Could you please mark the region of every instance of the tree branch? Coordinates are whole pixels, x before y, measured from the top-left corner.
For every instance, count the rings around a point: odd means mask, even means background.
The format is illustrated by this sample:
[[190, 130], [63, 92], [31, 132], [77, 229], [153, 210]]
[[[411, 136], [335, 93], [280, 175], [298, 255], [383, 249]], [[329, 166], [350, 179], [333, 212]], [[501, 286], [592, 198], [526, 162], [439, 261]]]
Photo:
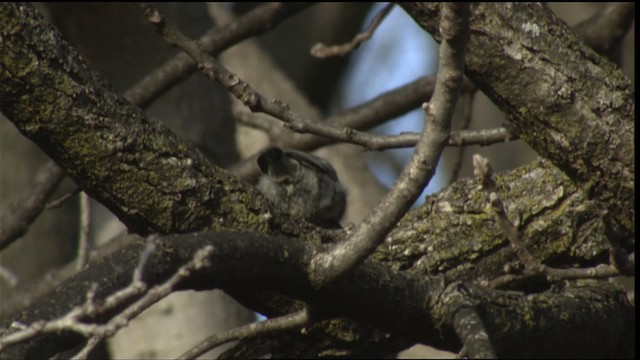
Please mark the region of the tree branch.
[[359, 47], [361, 43], [370, 39], [374, 32], [395, 5], [393, 3], [389, 3], [377, 13], [365, 31], [355, 36], [353, 40], [345, 44], [329, 46], [322, 43], [315, 44], [310, 51], [311, 55], [318, 58], [324, 58], [334, 56], [344, 56]]
[[578, 24], [574, 27], [574, 31], [584, 39], [585, 43], [598, 53], [614, 61], [616, 56], [615, 51], [621, 43], [623, 38], [628, 32], [635, 18], [635, 3], [629, 2], [627, 3], [607, 3], [602, 6], [597, 13], [590, 18]]
[[[260, 6], [236, 20], [222, 26], [217, 26], [206, 32], [199, 40], [205, 50], [214, 55], [239, 42], [252, 36], [260, 34], [272, 29], [281, 22], [309, 6], [309, 3], [270, 3]], [[197, 64], [191, 57], [180, 52], [164, 64], [146, 76], [134, 86], [125, 92], [123, 96], [144, 109], [148, 107], [152, 102], [177, 83], [185, 79], [197, 69]]]
[[[471, 34], [466, 61], [466, 73], [493, 102], [506, 113], [516, 132], [540, 155], [550, 160], [594, 197], [603, 209], [608, 209], [621, 237], [630, 240], [623, 247], [631, 248], [635, 239], [634, 172], [634, 127], [635, 109], [633, 101], [633, 88], [629, 80], [610, 62], [597, 55], [542, 3], [518, 3], [511, 5], [500, 3], [479, 3], [472, 7], [471, 22], [473, 30]], [[400, 4], [417, 23], [440, 41], [437, 17], [441, 9], [438, 3], [402, 3]]]
[[[343, 316], [391, 331], [407, 339], [454, 351], [460, 350], [460, 344], [450, 336], [454, 331], [449, 318], [452, 308], [446, 295], [458, 287], [458, 283], [449, 284], [435, 278], [410, 276], [369, 262], [362, 264], [342, 280], [319, 291], [315, 288], [307, 270], [317, 248], [295, 239], [235, 231], [217, 232], [160, 237], [155, 243], [155, 250], [148, 255], [141, 280], [150, 287], [165, 283], [178, 274], [180, 268], [194, 259], [194, 254], [209, 245], [212, 249], [204, 261], [216, 266], [202, 267], [180, 282], [177, 288], [199, 290], [230, 287], [241, 287], [274, 291], [308, 302], [329, 317]], [[467, 283], [467, 296], [477, 309], [499, 357], [522, 356], [544, 357], [555, 354], [568, 357], [593, 356], [617, 356], [634, 351], [633, 308], [626, 299], [625, 294], [612, 284], [599, 282], [595, 284], [565, 284], [562, 291], [552, 290], [526, 296], [509, 291], [495, 291]], [[39, 320], [55, 319], [88, 300], [85, 295], [90, 287], [96, 288], [91, 298], [98, 302], [130, 284], [134, 270], [139, 266], [141, 252], [146, 246], [145, 241], [140, 240], [90, 265], [56, 290], [56, 296], [44, 296], [14, 319], [7, 319], [0, 324], [0, 338], [16, 331], [8, 326], [15, 321], [27, 325]], [[3, 358], [32, 358], [36, 354], [49, 357], [78, 344], [81, 339], [72, 332], [41, 334], [27, 342], [21, 342], [3, 350]], [[112, 312], [83, 317], [83, 322], [88, 324], [100, 320], [110, 323], [123, 308], [117, 308]], [[143, 300], [135, 297], [121, 305], [128, 306]], [[253, 267], [238, 266], [238, 256]], [[610, 322], [622, 324], [611, 334]], [[531, 315], [541, 320], [532, 325], [528, 319]], [[566, 345], [582, 338], [575, 347]], [[282, 261], [282, 254], [287, 254], [288, 261]]]
[[[473, 156], [474, 174], [486, 192], [490, 204], [496, 215], [496, 221], [499, 226], [507, 236], [516, 255], [525, 268], [523, 278], [532, 278], [538, 275], [544, 275], [550, 282], [554, 281], [574, 279], [581, 279], [618, 276], [622, 274], [613, 266], [601, 264], [595, 267], [578, 269], [574, 268], [562, 269], [557, 269], [543, 264], [531, 254], [525, 244], [530, 242], [527, 238], [511, 221], [506, 214], [504, 202], [500, 198], [497, 191], [497, 185], [493, 177], [493, 170], [488, 160], [477, 154]], [[518, 277], [507, 275], [494, 280], [491, 282], [494, 287], [504, 286], [506, 283], [518, 280], [519, 281]]]
[[297, 312], [259, 322], [248, 324], [225, 332], [221, 334], [216, 334], [207, 338], [200, 343], [178, 357], [178, 359], [194, 359], [212, 349], [223, 344], [231, 341], [250, 338], [264, 333], [268, 333], [299, 328], [308, 323], [309, 317], [307, 310], [304, 309]]
[[463, 283], [449, 286], [443, 297], [450, 317], [452, 325], [461, 341], [463, 345], [461, 355], [474, 359], [493, 359], [497, 358], [489, 337], [489, 335], [483, 324], [482, 318], [473, 303], [473, 299]]
[[[268, 219], [263, 216], [267, 208], [265, 200], [259, 196], [246, 196], [255, 193], [253, 189], [237, 180], [225, 171], [211, 165], [193, 145], [180, 139], [160, 122], [149, 118], [139, 109], [115, 94], [99, 75], [43, 20], [38, 12], [29, 4], [4, 4], [0, 5], [3, 22], [0, 32], [3, 40], [3, 55], [0, 70], [0, 106], [3, 112], [25, 136], [31, 139], [47, 153], [84, 191], [110, 209], [130, 230], [141, 234], [195, 231], [211, 226], [250, 227], [265, 230], [269, 228]], [[30, 61], [39, 65], [32, 68]], [[44, 80], [49, 86], [40, 86]], [[15, 58], [25, 61], [10, 61]]]
[[30, 225], [44, 209], [48, 199], [53, 193], [64, 178], [64, 172], [55, 163], [51, 161], [39, 169], [38, 173], [35, 175], [33, 183], [27, 187], [28, 189], [19, 198], [15, 200], [3, 211], [3, 215], [0, 218], [0, 250], [2, 250], [26, 233]]
[[[308, 278], [309, 260], [320, 248], [296, 252], [308, 240], [319, 242], [323, 235], [303, 224], [262, 217], [264, 205], [233, 178], [204, 162], [199, 163], [200, 155], [153, 120], [147, 119], [113, 94], [93, 71], [42, 22], [30, 5], [4, 4], [0, 4], [0, 34], [3, 40], [3, 55], [0, 59], [0, 103], [2, 110], [17, 126], [63, 166], [89, 192], [97, 195], [131, 227], [140, 230], [192, 231], [210, 226], [246, 227], [262, 233], [276, 229], [300, 238], [296, 239], [267, 238], [253, 233], [235, 233], [212, 245], [223, 250], [215, 260], [222, 265], [219, 273], [209, 273], [182, 286], [200, 289], [245, 284], [248, 289], [266, 287], [364, 321], [398, 333], [417, 331], [422, 336], [435, 336], [416, 340], [454, 350], [460, 345], [450, 343], [453, 331], [449, 325], [429, 327], [434, 311], [420, 312], [431, 299], [442, 292], [435, 284], [432, 292], [423, 289], [429, 274], [446, 272], [447, 279], [477, 279], [479, 266], [488, 277], [504, 273], [513, 253], [478, 201], [484, 198], [468, 180], [458, 182], [445, 191], [430, 198], [421, 209], [408, 213], [373, 257], [388, 269], [365, 263], [342, 282], [317, 293]], [[491, 339], [500, 339], [494, 344], [497, 356], [533, 354], [540, 356], [605, 356], [632, 353], [634, 318], [625, 297], [608, 283], [580, 281], [558, 291], [527, 295], [497, 292], [498, 300], [476, 308]], [[579, 191], [549, 163], [541, 161], [506, 174], [510, 198], [519, 199], [525, 194], [527, 200], [506, 210], [535, 242], [530, 250], [539, 260], [557, 261], [558, 257], [577, 263], [600, 261], [607, 246], [599, 211], [594, 213], [589, 191]], [[130, 246], [106, 260], [114, 263], [101, 274], [94, 265], [62, 286], [59, 294], [42, 297], [16, 320], [28, 322], [57, 317], [79, 302], [87, 285], [96, 275], [104, 288], [101, 298], [126, 285], [132, 265], [122, 265], [136, 250]], [[189, 243], [190, 236], [167, 239], [164, 255], [151, 271], [158, 277], [154, 283], [165, 281], [204, 242]], [[533, 307], [541, 317], [535, 328], [505, 329], [501, 326], [525, 318]], [[73, 334], [60, 334], [40, 343], [61, 347], [79, 344]], [[416, 274], [420, 281], [409, 275], [395, 273], [389, 267]], [[29, 343], [33, 354], [42, 354], [43, 347]], [[146, 199], [164, 199], [161, 206], [146, 203]], [[275, 247], [272, 253], [262, 250], [261, 246]], [[480, 292], [478, 304], [488, 303]], [[577, 335], [580, 342], [575, 343], [568, 337]], [[618, 138], [613, 134], [610, 141], [617, 144]], [[240, 270], [237, 258], [244, 260]], [[56, 297], [61, 294], [70, 294], [68, 298]], [[547, 334], [561, 334], [551, 339]], [[414, 332], [406, 338], [416, 339]], [[290, 256], [284, 262], [281, 254]], [[587, 336], [598, 332], [598, 338]], [[8, 59], [30, 60], [17, 62]]]
[[333, 281], [364, 260], [385, 238], [398, 221], [406, 212], [429, 181], [435, 170], [446, 140], [449, 135], [451, 118], [461, 87], [463, 78], [465, 49], [468, 36], [468, 23], [469, 9], [468, 4], [449, 4], [443, 12], [440, 26], [446, 34], [440, 48], [439, 71], [434, 94], [429, 104], [424, 104], [425, 122], [421, 138], [416, 147], [410, 163], [403, 171], [391, 190], [352, 233], [347, 240], [336, 245], [327, 252], [318, 254], [312, 262], [312, 271], [316, 285], [321, 287]]

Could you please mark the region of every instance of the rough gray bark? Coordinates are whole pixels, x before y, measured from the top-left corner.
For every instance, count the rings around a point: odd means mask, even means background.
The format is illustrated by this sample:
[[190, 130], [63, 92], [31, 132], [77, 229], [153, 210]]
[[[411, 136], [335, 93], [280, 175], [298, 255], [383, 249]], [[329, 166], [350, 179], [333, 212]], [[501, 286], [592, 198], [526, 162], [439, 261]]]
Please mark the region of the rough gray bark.
[[[635, 232], [634, 181], [634, 119], [633, 88], [630, 82], [615, 65], [593, 51], [542, 3], [482, 3], [472, 6], [471, 33], [466, 60], [466, 73], [507, 115], [508, 119], [523, 139], [541, 156], [550, 160], [611, 213], [619, 235], [630, 249], [633, 245]], [[422, 27], [438, 39], [439, 3], [402, 3], [403, 8]]]
[[[141, 110], [113, 92], [101, 76], [96, 72], [45, 23], [33, 8], [24, 4], [11, 6], [7, 4], [3, 6], [2, 96], [0, 103], [3, 112], [25, 136], [29, 137], [57, 162], [76, 183], [91, 196], [105, 205], [132, 230], [139, 233], [160, 232], [188, 232], [238, 221], [244, 225], [253, 221], [256, 229], [265, 227], [265, 219], [260, 214], [260, 200], [250, 198], [251, 188], [237, 181], [221, 169], [211, 166], [204, 156], [189, 143], [180, 139], [160, 122], [149, 118]], [[214, 209], [220, 210], [217, 216], [211, 216]]]

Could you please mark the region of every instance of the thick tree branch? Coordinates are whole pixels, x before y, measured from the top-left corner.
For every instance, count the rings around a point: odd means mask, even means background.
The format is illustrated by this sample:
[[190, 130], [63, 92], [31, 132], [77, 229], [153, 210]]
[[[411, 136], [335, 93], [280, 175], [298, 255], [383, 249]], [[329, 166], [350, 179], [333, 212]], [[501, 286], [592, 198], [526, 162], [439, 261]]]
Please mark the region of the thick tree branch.
[[[448, 278], [458, 280], [478, 280], [478, 274], [482, 274], [482, 279], [488, 280], [518, 271], [521, 267], [504, 233], [495, 223], [495, 215], [486, 207], [486, 192], [470, 177], [455, 182], [445, 190], [426, 198], [424, 205], [408, 213], [390, 234], [374, 255], [375, 259], [389, 266], [425, 276], [436, 273], [446, 273]], [[500, 187], [501, 198], [510, 205], [506, 208], [506, 213], [528, 240], [525, 244], [534, 257], [544, 264], [551, 266], [574, 267], [588, 267], [608, 262], [610, 247], [605, 225], [597, 205], [569, 179], [548, 161], [536, 161], [505, 174], [497, 174], [495, 178]], [[531, 291], [540, 288], [534, 282], [516, 289]]]
[[[635, 240], [634, 171], [634, 126], [635, 110], [631, 83], [613, 64], [596, 54], [542, 3], [480, 3], [472, 6], [471, 23], [472, 29], [466, 61], [466, 73], [506, 114], [517, 132], [539, 155], [549, 159], [594, 197], [603, 208], [611, 211], [611, 218], [621, 236], [631, 242]], [[440, 41], [441, 37], [437, 20], [441, 5], [434, 3], [403, 3], [400, 4], [417, 23]], [[624, 248], [630, 248], [634, 244], [626, 243]]]
[[[295, 239], [232, 231], [219, 232], [161, 237], [156, 243], [156, 250], [151, 253], [142, 272], [142, 281], [150, 287], [166, 283], [185, 264], [189, 263], [197, 252], [209, 245], [212, 250], [205, 260], [214, 266], [204, 267], [179, 284], [179, 288], [199, 290], [240, 286], [279, 292], [308, 302], [328, 316], [344, 316], [388, 330], [412, 340], [455, 351], [461, 347], [455, 339], [449, 317], [453, 309], [448, 295], [460, 286], [428, 277], [413, 277], [367, 262], [360, 266], [342, 280], [319, 291], [315, 290], [307, 270], [316, 248]], [[475, 304], [499, 357], [524, 356], [620, 356], [633, 351], [633, 308], [628, 302], [623, 292], [611, 284], [586, 282], [582, 284], [566, 284], [561, 292], [556, 290], [523, 296], [519, 293], [488, 290], [480, 286], [468, 284], [465, 297]], [[66, 313], [77, 305], [85, 303], [87, 290], [97, 283], [93, 297], [98, 301], [125, 287], [131, 282], [132, 274], [140, 262], [139, 255], [147, 244], [141, 240], [94, 263], [65, 283], [56, 292], [56, 296], [44, 296], [19, 316], [3, 322], [0, 337], [16, 332], [8, 327], [13, 320], [27, 325], [39, 320], [53, 319]], [[13, 345], [2, 352], [3, 358], [31, 358], [36, 354], [49, 357], [78, 343], [79, 339], [74, 333], [65, 332], [57, 334], [43, 334], [29, 341]], [[82, 318], [85, 323], [107, 321], [120, 311]], [[238, 255], [255, 266], [247, 267], [237, 262]], [[610, 321], [619, 324], [615, 333], [611, 333]], [[577, 339], [581, 339], [576, 346], [566, 346]], [[540, 320], [532, 323], [528, 320], [532, 316]], [[134, 297], [131, 302], [139, 301]]]
[[253, 189], [237, 181], [224, 171], [211, 165], [202, 154], [189, 143], [178, 138], [158, 121], [148, 118], [142, 111], [114, 93], [101, 77], [73, 49], [69, 47], [31, 5], [3, 3], [0, 7], [2, 22], [0, 34], [3, 40], [3, 49], [0, 66], [0, 106], [3, 112], [25, 136], [31, 139], [62, 167], [65, 171], [83, 190], [106, 206], [133, 231], [143, 234], [151, 232], [187, 232], [214, 226], [240, 226], [266, 230], [268, 226], [263, 210], [267, 208], [261, 197], [252, 195]]

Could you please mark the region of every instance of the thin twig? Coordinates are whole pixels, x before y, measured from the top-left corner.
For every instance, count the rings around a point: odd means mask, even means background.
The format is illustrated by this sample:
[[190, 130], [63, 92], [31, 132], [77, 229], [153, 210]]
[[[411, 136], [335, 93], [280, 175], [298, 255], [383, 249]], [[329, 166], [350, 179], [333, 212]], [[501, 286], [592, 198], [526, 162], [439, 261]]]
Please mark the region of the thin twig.
[[617, 233], [614, 229], [611, 217], [609, 215], [608, 211], [603, 211], [602, 221], [604, 225], [604, 231], [606, 238], [609, 243], [610, 260], [610, 264], [618, 270], [622, 274], [629, 276], [635, 276], [635, 258], [634, 253], [628, 254], [626, 250], [622, 246], [621, 242], [617, 235]]
[[306, 308], [297, 312], [274, 318], [241, 326], [222, 333], [210, 336], [200, 343], [178, 357], [178, 359], [195, 359], [199, 356], [216, 347], [228, 342], [243, 339], [254, 337], [258, 335], [266, 333], [293, 329], [301, 327], [305, 325], [309, 322], [309, 316]]
[[[385, 92], [366, 102], [329, 117], [322, 122], [329, 125], [352, 128], [360, 131], [368, 130], [389, 120], [405, 114], [419, 107], [426, 101], [431, 99], [435, 86], [436, 76], [423, 76], [398, 88]], [[321, 146], [335, 143], [338, 140], [311, 135], [297, 134], [289, 132], [284, 132], [275, 141], [276, 145], [285, 148], [293, 148], [308, 151], [314, 150]], [[465, 78], [462, 89], [463, 93], [471, 93], [477, 90], [474, 84], [469, 80]]]
[[[498, 277], [489, 282], [489, 287], [502, 288], [512, 284], [522, 282], [527, 279], [541, 274], [545, 276], [548, 281], [554, 281], [593, 278], [605, 278], [622, 275], [620, 271], [614, 265], [602, 264], [587, 268], [578, 268], [558, 269], [542, 264], [531, 254], [525, 245], [528, 241], [526, 235], [515, 226], [509, 219], [506, 213], [504, 205], [497, 192], [497, 186], [492, 176], [493, 170], [488, 160], [477, 154], [473, 155], [474, 174], [481, 183], [487, 194], [490, 204], [496, 215], [496, 221], [498, 225], [507, 236], [518, 258], [525, 268], [524, 274], [516, 275], [510, 274]], [[632, 254], [625, 256], [627, 262], [634, 264], [634, 257]]]
[[3, 214], [0, 218], [0, 249], [1, 251], [27, 232], [31, 223], [37, 218], [44, 208], [47, 200], [57, 188], [64, 177], [64, 172], [53, 161], [49, 161], [48, 163], [40, 168], [36, 174], [32, 183], [27, 188], [28, 190], [24, 192], [5, 209], [3, 210]]
[[310, 51], [311, 55], [317, 58], [325, 58], [335, 56], [344, 56], [359, 47], [364, 42], [371, 38], [374, 32], [378, 27], [394, 6], [394, 3], [389, 3], [375, 15], [368, 27], [365, 31], [356, 35], [350, 42], [340, 45], [329, 46], [322, 43], [318, 43], [313, 46]]
[[[465, 130], [451, 131], [445, 145], [451, 147], [459, 147], [475, 145], [486, 146], [498, 143], [504, 143], [520, 139], [519, 137], [513, 130], [511, 126], [497, 127], [499, 128], [476, 130]], [[390, 149], [414, 147], [420, 139], [421, 133], [407, 132], [395, 135], [385, 135], [367, 134], [368, 150], [377, 151], [381, 151]], [[279, 133], [279, 126], [275, 123], [264, 121], [250, 113], [243, 112], [239, 112], [234, 115], [237, 120], [244, 125], [264, 131], [271, 137]]]
[[312, 280], [316, 287], [323, 287], [361, 262], [378, 246], [423, 190], [434, 173], [439, 159], [450, 132], [450, 124], [456, 101], [459, 95], [464, 75], [464, 55], [469, 33], [468, 21], [469, 17], [469, 4], [444, 3], [441, 21], [443, 40], [440, 46], [439, 68], [435, 90], [430, 104], [424, 104], [425, 122], [421, 138], [416, 147], [410, 163], [403, 171], [391, 190], [385, 195], [381, 201], [367, 216], [347, 240], [336, 245], [327, 252], [320, 253], [311, 260]]
[[0, 338], [0, 350], [11, 345], [28, 340], [42, 333], [49, 332], [58, 332], [64, 330], [72, 330], [77, 332], [86, 336], [97, 336], [104, 337], [106, 324], [102, 325], [88, 324], [81, 321], [82, 318], [110, 310], [127, 300], [146, 291], [146, 285], [140, 281], [135, 274], [141, 272], [148, 258], [148, 253], [153, 250], [153, 240], [149, 239], [146, 247], [140, 257], [140, 261], [134, 272], [131, 283], [125, 288], [109, 296], [104, 302], [97, 304], [95, 300], [95, 293], [97, 289], [97, 285], [93, 284], [87, 292], [85, 298], [85, 302], [81, 305], [76, 306], [68, 312], [56, 319], [47, 321], [41, 320], [34, 323], [28, 326], [20, 323], [15, 323], [11, 325], [20, 330]]
[[[215, 27], [205, 33], [200, 39], [202, 45], [204, 49], [214, 55], [239, 42], [252, 36], [271, 30], [286, 19], [309, 6], [311, 3], [271, 3], [260, 6], [236, 20], [224, 25]], [[197, 69], [197, 63], [188, 55], [180, 53], [163, 64], [125, 92], [123, 96], [139, 107], [146, 108], [156, 99], [177, 83], [185, 79]]]
[[255, 90], [247, 83], [221, 65], [217, 60], [205, 51], [199, 43], [187, 38], [184, 34], [171, 24], [154, 8], [144, 3], [142, 8], [148, 21], [155, 25], [166, 42], [181, 49], [198, 62], [200, 70], [208, 77], [224, 86], [226, 90], [239, 100], [253, 112], [265, 113], [283, 121], [286, 127], [297, 132], [309, 132], [321, 136], [335, 139], [360, 145], [371, 149], [373, 145], [371, 139], [375, 136], [346, 127], [330, 126], [321, 122], [314, 122], [307, 118], [290, 110], [289, 106], [280, 100], [274, 99], [268, 99]]
[[87, 342], [87, 343], [77, 354], [72, 357], [72, 360], [80, 360], [87, 359], [92, 350], [99, 344], [102, 339], [101, 337], [95, 336], [91, 336]]
[[76, 270], [82, 270], [88, 262], [89, 257], [89, 253], [91, 249], [90, 238], [91, 212], [90, 199], [86, 193], [82, 192], [79, 198], [80, 205], [79, 207], [80, 213], [79, 236], [78, 246], [77, 263]]
[[57, 208], [63, 204], [69, 198], [78, 194], [82, 191], [80, 188], [76, 187], [59, 198], [50, 202], [45, 205], [45, 209], [53, 209]]
[[[93, 336], [101, 339], [113, 336], [118, 330], [125, 326], [135, 317], [155, 303], [170, 294], [178, 283], [189, 276], [195, 271], [208, 266], [208, 258], [213, 251], [213, 247], [209, 245], [197, 251], [189, 262], [181, 267], [165, 282], [148, 290], [146, 284], [141, 280], [143, 268], [154, 248], [154, 242], [153, 237], [148, 239], [147, 246], [140, 256], [140, 261], [132, 276], [132, 282], [125, 288], [109, 296], [102, 302], [97, 302], [95, 298], [97, 287], [93, 285], [87, 293], [85, 302], [81, 305], [75, 307], [59, 318], [47, 321], [38, 321], [28, 326], [17, 323], [13, 326], [21, 329], [0, 339], [0, 351], [10, 345], [25, 341], [45, 332], [73, 331], [88, 337]], [[125, 303], [128, 299], [146, 292], [146, 294], [112, 318], [106, 324], [86, 323], [86, 317], [95, 317]]]
[[496, 215], [496, 220], [501, 229], [505, 232], [518, 258], [528, 270], [537, 271], [542, 268], [540, 262], [532, 256], [524, 244], [525, 241], [524, 236], [512, 223], [507, 216], [503, 203], [497, 193], [497, 187], [495, 181], [492, 176], [493, 170], [488, 160], [480, 155], [476, 154], [473, 157], [474, 174], [481, 183], [486, 192], [490, 203]]
[[[332, 116], [323, 121], [327, 125], [348, 127], [360, 130], [367, 130], [414, 109], [432, 96], [436, 80], [436, 76], [424, 76], [393, 90], [384, 93], [362, 104]], [[282, 127], [274, 122], [270, 122], [260, 127], [265, 129], [270, 134], [280, 133], [274, 140], [272, 144], [283, 148], [312, 151], [322, 146], [335, 143], [339, 140], [308, 134], [295, 133], [290, 131], [281, 131]], [[233, 165], [230, 172], [246, 181], [252, 182], [259, 174], [255, 161], [261, 150]], [[475, 92], [477, 88], [471, 81], [465, 78], [463, 82], [463, 93]]]

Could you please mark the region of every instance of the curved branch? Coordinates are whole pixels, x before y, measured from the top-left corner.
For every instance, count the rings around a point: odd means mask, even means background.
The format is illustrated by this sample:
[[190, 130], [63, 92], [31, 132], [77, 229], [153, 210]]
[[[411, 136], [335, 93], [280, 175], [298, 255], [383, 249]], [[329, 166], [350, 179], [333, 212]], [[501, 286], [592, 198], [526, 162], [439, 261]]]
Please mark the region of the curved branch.
[[335, 56], [344, 56], [351, 52], [359, 47], [361, 43], [370, 39], [375, 31], [394, 6], [394, 3], [389, 3], [375, 15], [368, 27], [365, 31], [355, 36], [350, 42], [339, 45], [326, 45], [323, 43], [316, 43], [310, 50], [311, 55], [318, 58], [325, 58]]
[[583, 38], [586, 44], [587, 44], [598, 53], [611, 59], [615, 58], [615, 51], [620, 45], [623, 39], [628, 32], [635, 18], [635, 2], [619, 3], [607, 3], [602, 6], [597, 13], [590, 18], [578, 24], [574, 27], [574, 31]]
[[344, 274], [371, 254], [406, 212], [430, 180], [435, 171], [439, 159], [450, 131], [450, 124], [455, 104], [459, 95], [463, 79], [465, 49], [469, 35], [469, 4], [446, 4], [441, 20], [441, 27], [445, 33], [445, 38], [440, 47], [439, 70], [433, 97], [428, 105], [425, 102], [425, 123], [420, 140], [417, 145], [409, 165], [403, 170], [393, 187], [346, 240], [338, 244], [326, 253], [321, 253], [314, 258], [311, 269], [317, 286], [324, 286]]
[[[455, 351], [461, 349], [449, 321], [451, 306], [446, 295], [458, 287], [458, 283], [448, 284], [436, 278], [411, 276], [368, 262], [363, 263], [341, 281], [319, 291], [315, 289], [307, 271], [316, 248], [295, 239], [235, 231], [220, 231], [207, 233], [165, 236], [155, 240], [155, 251], [150, 253], [142, 272], [142, 281], [150, 287], [163, 284], [175, 276], [180, 268], [191, 262], [195, 254], [208, 247], [212, 249], [204, 261], [211, 265], [196, 271], [177, 285], [181, 289], [205, 290], [214, 288], [237, 287], [274, 291], [308, 302], [328, 317], [344, 316], [395, 333], [409, 340]], [[634, 350], [634, 310], [623, 293], [613, 284], [600, 282], [596, 284], [565, 284], [563, 291], [550, 291], [523, 296], [519, 293], [492, 290], [466, 283], [468, 299], [478, 311], [499, 357], [525, 356], [542, 357], [560, 354], [567, 357], [601, 356], [623, 356]], [[93, 263], [55, 290], [57, 296], [44, 296], [18, 316], [0, 323], [0, 337], [17, 331], [9, 326], [15, 321], [27, 325], [39, 320], [56, 319], [87, 300], [86, 292], [93, 287], [92, 297], [97, 303], [131, 283], [132, 275], [140, 262], [140, 255], [148, 245], [142, 239]], [[83, 340], [73, 333], [63, 332], [41, 335], [3, 350], [2, 357], [10, 358], [50, 357], [61, 351], [77, 346]], [[115, 311], [82, 318], [85, 324], [107, 321], [119, 313]], [[131, 297], [123, 306], [145, 299], [145, 295]], [[238, 256], [254, 266], [238, 266]], [[622, 324], [611, 334], [611, 322]], [[576, 346], [566, 346], [587, 337]], [[532, 316], [539, 320], [532, 324], [529, 320]]]

